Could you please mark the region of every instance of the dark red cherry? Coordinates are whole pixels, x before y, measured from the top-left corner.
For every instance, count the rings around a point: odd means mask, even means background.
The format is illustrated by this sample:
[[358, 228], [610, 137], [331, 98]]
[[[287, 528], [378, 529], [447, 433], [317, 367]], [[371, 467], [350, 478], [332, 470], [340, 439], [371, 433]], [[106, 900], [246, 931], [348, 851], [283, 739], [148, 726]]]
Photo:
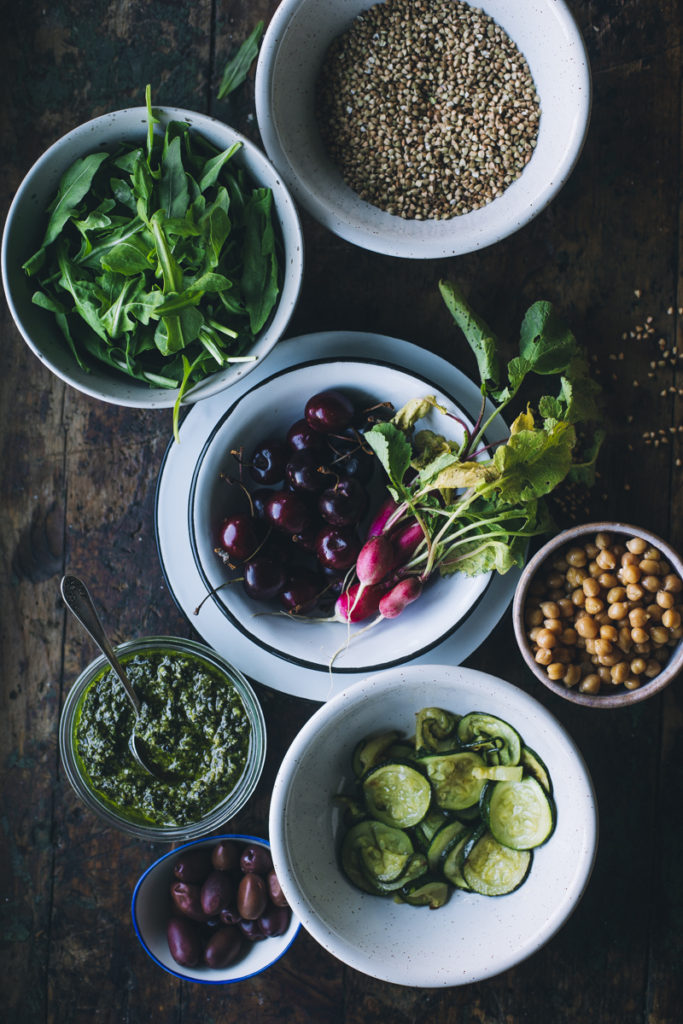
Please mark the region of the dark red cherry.
[[331, 389], [312, 396], [306, 404], [305, 411], [305, 419], [312, 428], [326, 434], [342, 431], [350, 424], [354, 416], [355, 410], [352, 402], [345, 394], [335, 389]]
[[224, 520], [220, 527], [218, 542], [221, 549], [234, 561], [244, 561], [254, 554], [258, 544], [253, 521], [249, 515], [243, 514], [236, 514]]
[[355, 562], [361, 547], [360, 541], [354, 530], [349, 526], [337, 527], [330, 526], [321, 531], [317, 538], [316, 553], [319, 563], [325, 568], [343, 570], [350, 568]]
[[254, 480], [263, 484], [276, 484], [284, 479], [286, 462], [288, 457], [288, 451], [285, 444], [277, 440], [263, 440], [252, 453], [249, 465], [249, 472]]
[[355, 478], [342, 479], [334, 486], [323, 491], [319, 499], [318, 507], [323, 518], [333, 525], [342, 526], [357, 524], [367, 510], [368, 496], [364, 488]]
[[310, 505], [298, 492], [280, 490], [274, 492], [266, 505], [266, 518], [276, 528], [292, 535], [300, 534], [308, 528], [312, 521], [312, 515]]
[[317, 575], [302, 570], [295, 575], [292, 575], [279, 595], [279, 599], [282, 606], [287, 612], [294, 614], [308, 614], [315, 608], [319, 594], [325, 585]]
[[286, 577], [281, 563], [265, 557], [257, 557], [244, 564], [244, 577], [243, 586], [248, 595], [256, 600], [269, 600], [275, 597], [285, 585]]
[[322, 491], [333, 483], [335, 478], [321, 463], [320, 454], [311, 449], [307, 449], [293, 452], [290, 457], [285, 469], [287, 481], [292, 489], [315, 493]]
[[323, 450], [324, 446], [324, 438], [319, 431], [312, 428], [304, 417], [291, 425], [286, 437], [287, 444], [293, 451], [314, 450], [319, 452]]

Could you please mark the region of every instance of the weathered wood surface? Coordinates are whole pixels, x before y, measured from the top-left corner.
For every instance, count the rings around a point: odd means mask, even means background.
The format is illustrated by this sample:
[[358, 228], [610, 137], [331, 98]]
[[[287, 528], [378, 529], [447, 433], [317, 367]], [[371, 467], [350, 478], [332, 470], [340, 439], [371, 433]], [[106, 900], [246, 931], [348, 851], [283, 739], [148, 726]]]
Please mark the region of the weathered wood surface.
[[[65, 569], [83, 574], [116, 627], [116, 639], [154, 632], [193, 634], [164, 586], [154, 543], [153, 496], [159, 465], [170, 434], [170, 414], [114, 409], [67, 389], [43, 368], [20, 339], [4, 302], [0, 306], [0, 451], [2, 516], [0, 581], [2, 810], [0, 820], [3, 961], [0, 994], [5, 1019], [28, 1024], [103, 1021], [145, 1022], [236, 1021], [355, 1024], [516, 1024], [672, 1024], [680, 1019], [683, 897], [680, 862], [683, 845], [683, 683], [630, 711], [598, 713], [572, 707], [534, 683], [515, 649], [509, 615], [467, 663], [506, 676], [549, 706], [578, 742], [594, 777], [601, 813], [601, 841], [595, 871], [584, 899], [562, 931], [530, 960], [485, 983], [442, 991], [423, 991], [376, 982], [339, 964], [304, 933], [275, 969], [225, 991], [181, 984], [153, 966], [135, 940], [128, 911], [132, 888], [140, 872], [161, 850], [103, 828], [75, 799], [60, 769], [57, 744], [58, 715], [65, 692], [94, 651], [63, 609], [57, 584]], [[573, 177], [548, 209], [517, 236], [477, 254], [446, 261], [399, 261], [360, 251], [304, 218], [308, 257], [303, 294], [289, 333], [342, 328], [372, 330], [412, 340], [467, 368], [472, 364], [436, 292], [440, 276], [456, 279], [504, 337], [515, 329], [527, 304], [542, 296], [555, 301], [591, 352], [606, 393], [610, 430], [598, 486], [578, 507], [578, 517], [616, 517], [654, 529], [683, 549], [682, 441], [646, 446], [642, 433], [677, 426], [681, 418], [681, 359], [653, 369], [660, 336], [683, 352], [681, 192], [681, 3], [677, 0], [570, 0], [592, 60], [594, 96], [591, 132]], [[23, 175], [48, 144], [88, 117], [141, 101], [147, 81], [157, 102], [212, 112], [257, 141], [252, 79], [230, 102], [215, 99], [224, 61], [259, 18], [269, 19], [276, 0], [175, 0], [57, 0], [49, 5], [26, 0], [0, 5], [0, 152], [0, 200], [3, 216]], [[271, 728], [268, 762], [256, 796], [233, 824], [258, 833], [266, 827], [270, 787], [287, 744], [317, 706], [258, 687]], [[646, 338], [631, 337], [646, 322], [654, 329]]]

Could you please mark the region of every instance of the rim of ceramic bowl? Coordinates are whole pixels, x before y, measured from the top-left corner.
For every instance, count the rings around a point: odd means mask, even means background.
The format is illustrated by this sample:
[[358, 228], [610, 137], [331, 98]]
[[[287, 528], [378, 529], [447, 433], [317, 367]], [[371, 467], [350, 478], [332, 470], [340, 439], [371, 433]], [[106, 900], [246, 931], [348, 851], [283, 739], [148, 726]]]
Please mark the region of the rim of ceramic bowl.
[[[482, 208], [446, 221], [405, 221], [363, 201], [344, 183], [337, 169], [333, 176], [343, 198], [336, 204], [330, 203], [329, 188], [316, 187], [310, 174], [301, 172], [294, 145], [289, 143], [280, 127], [276, 110], [278, 101], [284, 103], [282, 83], [277, 82], [279, 53], [300, 26], [308, 35], [306, 52], [312, 52], [323, 36], [327, 46], [335, 36], [349, 26], [361, 8], [358, 2], [338, 13], [334, 31], [326, 34], [310, 19], [312, 4], [321, 3], [327, 9], [334, 7], [325, 0], [282, 0], [271, 20], [262, 40], [255, 78], [255, 96], [257, 119], [266, 152], [284, 177], [298, 202], [327, 229], [344, 239], [369, 250], [402, 258], [442, 258], [477, 251], [510, 236], [542, 212], [567, 182], [581, 154], [589, 128], [592, 102], [592, 86], [588, 52], [575, 19], [565, 0], [544, 0], [543, 5], [534, 5], [533, 17], [547, 19], [543, 35], [544, 41], [550, 29], [556, 30], [562, 41], [562, 57], [549, 79], [555, 83], [560, 69], [568, 79], [574, 104], [563, 131], [547, 143], [558, 152], [545, 180], [537, 183], [535, 177], [545, 136], [539, 135], [539, 147], [520, 177], [498, 198]], [[305, 82], [305, 102], [295, 121], [295, 132], [312, 116], [311, 83]], [[565, 110], [566, 100], [552, 83], [541, 94], [541, 133], [543, 129], [543, 96], [551, 94], [555, 112]], [[477, 6], [496, 20], [508, 35], [515, 35], [511, 25], [504, 26], [495, 1], [483, 0]], [[300, 49], [295, 71], [300, 82], [305, 64]], [[322, 150], [316, 155], [315, 168], [331, 163]], [[375, 0], [362, 0], [362, 10], [374, 6]], [[462, 230], [456, 233], [449, 226], [456, 220]], [[522, 44], [517, 44], [526, 59]]]
[[512, 612], [514, 632], [520, 652], [536, 678], [555, 694], [572, 703], [588, 707], [604, 709], [628, 706], [648, 699], [665, 689], [683, 669], [683, 639], [672, 651], [669, 661], [658, 675], [651, 680], [635, 690], [604, 694], [586, 694], [557, 681], [551, 680], [534, 659], [526, 639], [524, 612], [529, 587], [537, 572], [552, 554], [576, 539], [600, 532], [626, 534], [647, 540], [651, 545], [660, 549], [683, 580], [683, 561], [674, 549], [663, 538], [644, 528], [619, 521], [599, 521], [573, 527], [563, 531], [540, 548], [529, 561], [524, 569], [513, 598]]
[[251, 797], [260, 779], [265, 762], [267, 739], [265, 720], [261, 706], [251, 686], [242, 673], [219, 654], [207, 646], [190, 639], [164, 636], [151, 636], [128, 641], [115, 647], [115, 653], [121, 658], [133, 653], [148, 651], [168, 651], [192, 655], [204, 661], [225, 675], [237, 690], [251, 725], [250, 739], [245, 769], [233, 789], [200, 820], [184, 825], [153, 825], [127, 818], [97, 796], [79, 765], [75, 750], [75, 720], [83, 696], [98, 674], [110, 664], [103, 654], [85, 667], [72, 685], [64, 703], [59, 724], [59, 743], [61, 762], [68, 780], [80, 800], [106, 823], [138, 838], [150, 841], [193, 840], [210, 830], [219, 828], [236, 815]]
[[[53, 161], [56, 167], [50, 187], [55, 192], [62, 174], [82, 153], [107, 149], [136, 137], [144, 138], [147, 130], [147, 107], [129, 107], [100, 115], [78, 125], [51, 144], [37, 159], [23, 178], [9, 208], [2, 236], [0, 265], [3, 287], [14, 323], [30, 349], [51, 372], [66, 384], [91, 397], [114, 405], [136, 408], [173, 408], [180, 390], [150, 387], [123, 375], [115, 376], [102, 366], [94, 363], [92, 372], [81, 371], [75, 361], [68, 365], [43, 351], [26, 319], [25, 309], [34, 310], [26, 296], [19, 302], [16, 292], [27, 287], [21, 266], [9, 250], [19, 249], [28, 257], [26, 223], [33, 220], [24, 210]], [[187, 391], [180, 404], [186, 406], [224, 390], [247, 374], [262, 360], [285, 333], [299, 298], [303, 281], [304, 255], [303, 233], [297, 207], [278, 170], [255, 143], [229, 125], [210, 115], [177, 107], [155, 105], [152, 109], [162, 131], [169, 121], [184, 122], [219, 148], [221, 144], [213, 140], [218, 133], [228, 135], [225, 144], [241, 143], [241, 151], [234, 157], [238, 162], [256, 166], [245, 168], [256, 184], [262, 184], [262, 175], [273, 180], [265, 183], [273, 190], [274, 210], [283, 244], [282, 286], [277, 305], [251, 348], [257, 359], [217, 370]], [[95, 373], [103, 381], [112, 380], [120, 394], [104, 393], [91, 379]], [[90, 136], [104, 128], [111, 129], [111, 138], [93, 142]], [[58, 338], [59, 332], [55, 324], [46, 318], [51, 334]], [[64, 342], [64, 357], [69, 353]]]
[[[164, 963], [158, 958], [148, 944], [138, 918], [137, 905], [140, 892], [147, 878], [165, 862], [172, 858], [176, 858], [182, 851], [209, 843], [214, 844], [224, 840], [257, 844], [271, 850], [271, 843], [266, 839], [248, 834], [234, 833], [223, 833], [195, 839], [167, 852], [150, 864], [137, 881], [131, 899], [131, 914], [133, 926], [139, 942], [146, 953], [154, 963], [167, 973], [184, 981], [190, 981], [200, 984], [217, 986], [235, 983], [246, 980], [259, 974], [271, 967], [287, 953], [300, 932], [301, 923], [290, 907], [291, 919], [283, 938], [289, 936], [289, 941], [278, 951], [277, 955], [256, 969], [241, 974], [237, 977], [218, 979], [207, 977], [196, 977], [175, 969]], [[249, 953], [229, 967], [237, 968], [248, 961]]]
[[366, 364], [376, 367], [384, 367], [414, 378], [428, 388], [443, 394], [457, 411], [470, 422], [470, 416], [443, 387], [415, 372], [406, 370], [385, 360], [373, 359], [360, 360], [356, 357], [333, 356], [328, 358], [303, 362], [279, 370], [255, 385], [238, 398], [223, 414], [215, 424], [207, 438], [197, 459], [190, 486], [188, 506], [188, 529], [191, 549], [197, 570], [206, 588], [206, 600], [212, 600], [235, 628], [268, 653], [290, 663], [327, 674], [331, 672], [338, 675], [375, 672], [401, 665], [425, 654], [440, 644], [457, 629], [461, 628], [481, 602], [493, 579], [493, 572], [489, 572], [484, 585], [463, 614], [443, 632], [407, 655], [395, 658], [387, 658], [360, 667], [356, 665], [346, 667], [324, 661], [316, 662], [307, 660], [275, 646], [249, 629], [247, 624], [232, 610], [210, 578], [200, 556], [195, 527], [197, 485], [204, 461], [217, 434], [239, 406], [251, 400], [250, 396], [267, 386], [272, 381], [311, 367], [317, 368], [334, 363]]

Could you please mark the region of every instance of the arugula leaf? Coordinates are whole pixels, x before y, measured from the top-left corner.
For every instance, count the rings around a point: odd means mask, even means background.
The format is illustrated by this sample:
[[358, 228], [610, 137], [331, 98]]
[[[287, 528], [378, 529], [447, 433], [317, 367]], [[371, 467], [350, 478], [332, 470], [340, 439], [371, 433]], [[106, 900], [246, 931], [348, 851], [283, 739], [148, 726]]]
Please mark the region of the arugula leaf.
[[78, 205], [90, 190], [93, 179], [97, 171], [109, 155], [105, 152], [91, 154], [77, 160], [62, 176], [55, 200], [51, 207], [50, 217], [42, 244], [43, 248], [54, 242]]
[[222, 99], [239, 87], [245, 80], [253, 62], [258, 55], [259, 45], [264, 27], [263, 21], [259, 21], [255, 27], [239, 48], [237, 52], [226, 64], [216, 98]]
[[271, 217], [272, 193], [270, 189], [255, 189], [245, 205], [245, 225], [244, 268], [241, 281], [246, 306], [249, 316], [251, 329], [255, 334], [264, 326], [275, 304], [279, 293], [278, 278], [278, 267], [275, 249], [275, 236]]
[[159, 182], [159, 200], [161, 208], [165, 211], [167, 218], [183, 218], [187, 211], [189, 203], [189, 191], [185, 171], [183, 166], [180, 137], [175, 137], [164, 149], [161, 166], [161, 174]]

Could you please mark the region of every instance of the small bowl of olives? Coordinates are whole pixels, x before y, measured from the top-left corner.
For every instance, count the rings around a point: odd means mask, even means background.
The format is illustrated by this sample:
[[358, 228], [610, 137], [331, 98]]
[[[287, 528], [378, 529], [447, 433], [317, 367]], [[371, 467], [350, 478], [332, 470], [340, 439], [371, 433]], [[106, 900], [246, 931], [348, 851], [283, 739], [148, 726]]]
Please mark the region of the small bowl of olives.
[[153, 863], [138, 880], [132, 899], [132, 918], [136, 934], [144, 950], [157, 965], [179, 978], [210, 985], [228, 984], [244, 980], [268, 968], [285, 954], [298, 934], [300, 924], [288, 906], [273, 868], [269, 841], [248, 835], [227, 834], [194, 841], [170, 851]]
[[525, 567], [515, 593], [512, 615], [519, 650], [536, 678], [557, 695], [576, 704], [601, 709], [632, 705], [660, 693], [683, 669], [683, 560], [666, 540], [641, 527], [618, 522], [593, 522], [564, 530], [540, 548]]

